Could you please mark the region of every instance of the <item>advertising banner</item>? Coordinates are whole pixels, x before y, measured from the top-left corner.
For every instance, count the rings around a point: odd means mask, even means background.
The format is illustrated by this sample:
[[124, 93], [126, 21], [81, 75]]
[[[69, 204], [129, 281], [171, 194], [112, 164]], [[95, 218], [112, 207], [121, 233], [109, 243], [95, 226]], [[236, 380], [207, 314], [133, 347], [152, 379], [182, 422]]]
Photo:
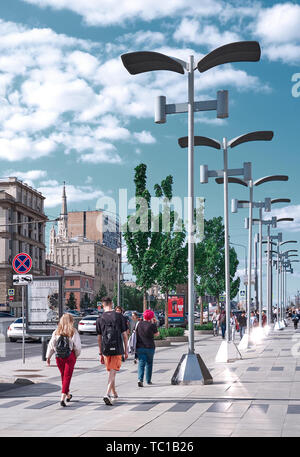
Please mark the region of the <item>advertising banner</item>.
[[171, 295], [169, 296], [168, 297], [168, 316], [169, 324], [184, 325], [186, 320], [185, 315], [185, 299], [184, 295]]
[[44, 335], [50, 334], [54, 331], [63, 312], [62, 299], [62, 277], [34, 277], [32, 283], [27, 285], [26, 310], [26, 332]]

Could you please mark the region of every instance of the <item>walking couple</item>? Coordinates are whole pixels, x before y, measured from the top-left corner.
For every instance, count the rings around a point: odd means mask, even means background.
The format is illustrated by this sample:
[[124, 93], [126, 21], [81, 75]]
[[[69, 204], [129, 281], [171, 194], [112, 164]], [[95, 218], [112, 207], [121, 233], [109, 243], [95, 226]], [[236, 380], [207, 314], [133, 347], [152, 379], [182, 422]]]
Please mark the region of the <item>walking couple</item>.
[[[111, 299], [107, 297], [103, 301], [104, 314], [97, 319], [96, 326], [98, 337], [99, 352], [101, 364], [105, 364], [107, 370], [109, 374], [108, 379], [107, 392], [103, 399], [106, 405], [113, 405], [113, 399], [118, 398], [115, 381], [117, 372], [120, 370], [122, 362], [122, 355], [125, 361], [128, 357], [128, 336], [127, 332], [128, 328], [125, 318], [121, 313], [115, 312], [112, 308], [112, 303]], [[133, 351], [137, 356], [139, 362], [138, 369], [138, 386], [143, 387], [144, 374], [146, 370], [146, 383], [151, 384], [153, 360], [155, 348], [154, 342], [154, 338], [158, 333], [154, 318], [154, 313], [150, 310], [146, 310], [143, 316], [145, 321], [139, 321], [134, 330], [136, 334], [136, 346]]]
[[[117, 372], [120, 370], [123, 356], [124, 362], [128, 357], [128, 326], [126, 320], [122, 314], [113, 310], [112, 305], [112, 301], [108, 296], [102, 301], [104, 312], [96, 321], [96, 330], [98, 337], [98, 342], [100, 359], [100, 363], [104, 364], [109, 374], [106, 394], [103, 398], [106, 405], [113, 405], [113, 399], [118, 398], [115, 382]], [[60, 405], [65, 408], [67, 402], [71, 401], [72, 396], [69, 391], [72, 376], [76, 361], [81, 352], [81, 344], [78, 332], [74, 327], [74, 318], [69, 314], [64, 314], [61, 318], [57, 328], [53, 333], [47, 349], [46, 360], [49, 367], [51, 357], [55, 352], [56, 358], [56, 362], [61, 374], [62, 386], [61, 400]], [[153, 311], [147, 309], [144, 314], [144, 321], [141, 321], [135, 330], [136, 334], [136, 346], [135, 350], [139, 359], [138, 376], [138, 385], [142, 388], [145, 369], [146, 371], [146, 382], [151, 385], [153, 359], [155, 350], [154, 337], [158, 334]]]

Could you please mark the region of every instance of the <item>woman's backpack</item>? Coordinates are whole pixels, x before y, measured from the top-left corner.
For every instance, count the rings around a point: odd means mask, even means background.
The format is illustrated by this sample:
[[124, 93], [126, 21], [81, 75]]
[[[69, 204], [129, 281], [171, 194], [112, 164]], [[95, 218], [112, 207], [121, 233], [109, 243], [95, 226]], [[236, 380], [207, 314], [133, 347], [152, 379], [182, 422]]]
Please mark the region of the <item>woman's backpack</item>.
[[71, 352], [71, 350], [69, 344], [69, 338], [66, 336], [60, 335], [58, 338], [56, 345], [56, 357], [61, 358], [66, 358], [70, 356]]

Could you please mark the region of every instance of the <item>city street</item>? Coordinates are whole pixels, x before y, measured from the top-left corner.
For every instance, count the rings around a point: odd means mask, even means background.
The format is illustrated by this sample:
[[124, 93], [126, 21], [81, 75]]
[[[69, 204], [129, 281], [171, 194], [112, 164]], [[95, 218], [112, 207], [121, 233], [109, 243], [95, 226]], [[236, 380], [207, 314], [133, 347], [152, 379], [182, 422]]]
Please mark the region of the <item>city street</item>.
[[300, 395], [299, 391], [300, 369], [298, 350], [300, 330], [295, 331], [291, 322], [288, 328], [278, 332], [272, 332], [262, 343], [243, 352], [243, 359], [228, 363], [215, 363], [214, 358], [221, 342], [221, 337], [203, 336], [196, 338], [196, 352], [200, 354], [212, 374], [214, 383], [210, 385], [171, 385], [170, 381], [182, 354], [186, 352], [186, 343], [174, 343], [168, 348], [157, 348], [154, 363], [153, 386], [137, 387], [137, 369], [131, 357], [123, 366], [117, 377], [117, 386], [119, 397], [114, 406], [109, 407], [104, 404], [102, 398], [106, 388], [107, 375], [103, 366], [99, 365], [97, 347], [86, 344], [76, 365], [71, 387], [74, 398], [63, 411], [59, 404], [60, 392], [60, 377], [54, 359], [48, 368], [37, 355], [29, 358], [24, 367], [20, 360], [1, 360], [0, 377], [3, 382], [18, 378], [31, 380], [34, 384], [6, 389], [0, 392], [0, 436], [69, 436], [138, 437], [263, 436], [300, 436]]

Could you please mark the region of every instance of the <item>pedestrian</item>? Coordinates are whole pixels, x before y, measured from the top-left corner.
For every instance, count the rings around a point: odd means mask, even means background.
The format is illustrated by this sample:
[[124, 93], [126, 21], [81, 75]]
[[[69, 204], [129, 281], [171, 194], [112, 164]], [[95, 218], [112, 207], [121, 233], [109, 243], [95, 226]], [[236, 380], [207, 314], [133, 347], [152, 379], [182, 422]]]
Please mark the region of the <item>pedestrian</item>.
[[60, 405], [65, 408], [66, 405], [65, 400], [69, 403], [72, 397], [69, 391], [70, 384], [75, 364], [77, 359], [81, 352], [81, 343], [79, 333], [74, 327], [74, 319], [70, 314], [66, 313], [61, 317], [56, 330], [53, 333], [48, 345], [46, 356], [47, 365], [50, 366], [50, 360], [53, 354], [56, 353], [56, 363], [61, 374], [62, 388]]
[[245, 312], [243, 309], [242, 312], [238, 319], [239, 328], [240, 334], [241, 341], [245, 333], [245, 331], [247, 327], [247, 321], [246, 317]]
[[[138, 316], [137, 312], [133, 312], [132, 315], [133, 326], [132, 329], [132, 334], [135, 333], [136, 333], [136, 329], [138, 325], [141, 320]], [[136, 353], [135, 351], [134, 358], [134, 362], [136, 365], [138, 358], [137, 351]]]
[[257, 323], [257, 319], [255, 313], [253, 312], [251, 312], [250, 317], [250, 326], [251, 328], [256, 327]]
[[154, 316], [154, 312], [150, 309], [146, 309], [143, 314], [143, 321], [139, 322], [136, 331], [137, 341], [136, 348], [138, 359], [138, 386], [143, 388], [144, 375], [145, 373], [147, 385], [152, 385], [152, 377], [153, 361], [155, 350], [154, 336], [158, 336], [159, 334]]
[[230, 316], [230, 322], [231, 340], [234, 341], [235, 339], [236, 329], [238, 324], [237, 321], [236, 317], [231, 311]]
[[265, 327], [267, 323], [267, 317], [265, 312], [263, 310], [262, 313], [262, 327]]
[[98, 337], [98, 342], [100, 359], [100, 363], [104, 364], [109, 374], [106, 394], [103, 398], [104, 403], [107, 405], [113, 405], [112, 398], [118, 398], [115, 381], [116, 377], [116, 373], [120, 370], [122, 362], [122, 355], [124, 355], [124, 360], [128, 359], [127, 345], [128, 341], [127, 332], [127, 328], [125, 320], [121, 314], [112, 309], [112, 299], [106, 296], [102, 301], [104, 310], [103, 314], [99, 316], [96, 322], [96, 330]]
[[218, 312], [217, 308], [213, 314], [212, 318], [213, 326], [213, 334], [214, 336], [218, 336], [219, 330], [219, 310]]
[[[118, 304], [115, 308], [115, 310], [116, 312], [121, 314], [123, 319], [124, 319], [127, 329], [127, 336], [129, 339], [130, 333], [130, 324], [128, 316], [125, 316], [124, 313], [124, 309], [119, 305]], [[124, 355], [122, 355], [122, 362], [126, 361], [125, 360]]]
[[225, 310], [222, 310], [219, 317], [219, 324], [221, 329], [222, 335], [222, 339], [225, 339], [226, 325], [226, 314]]
[[292, 318], [294, 325], [294, 329], [297, 330], [298, 326], [299, 317], [297, 313], [296, 315], [296, 311], [293, 311]]

